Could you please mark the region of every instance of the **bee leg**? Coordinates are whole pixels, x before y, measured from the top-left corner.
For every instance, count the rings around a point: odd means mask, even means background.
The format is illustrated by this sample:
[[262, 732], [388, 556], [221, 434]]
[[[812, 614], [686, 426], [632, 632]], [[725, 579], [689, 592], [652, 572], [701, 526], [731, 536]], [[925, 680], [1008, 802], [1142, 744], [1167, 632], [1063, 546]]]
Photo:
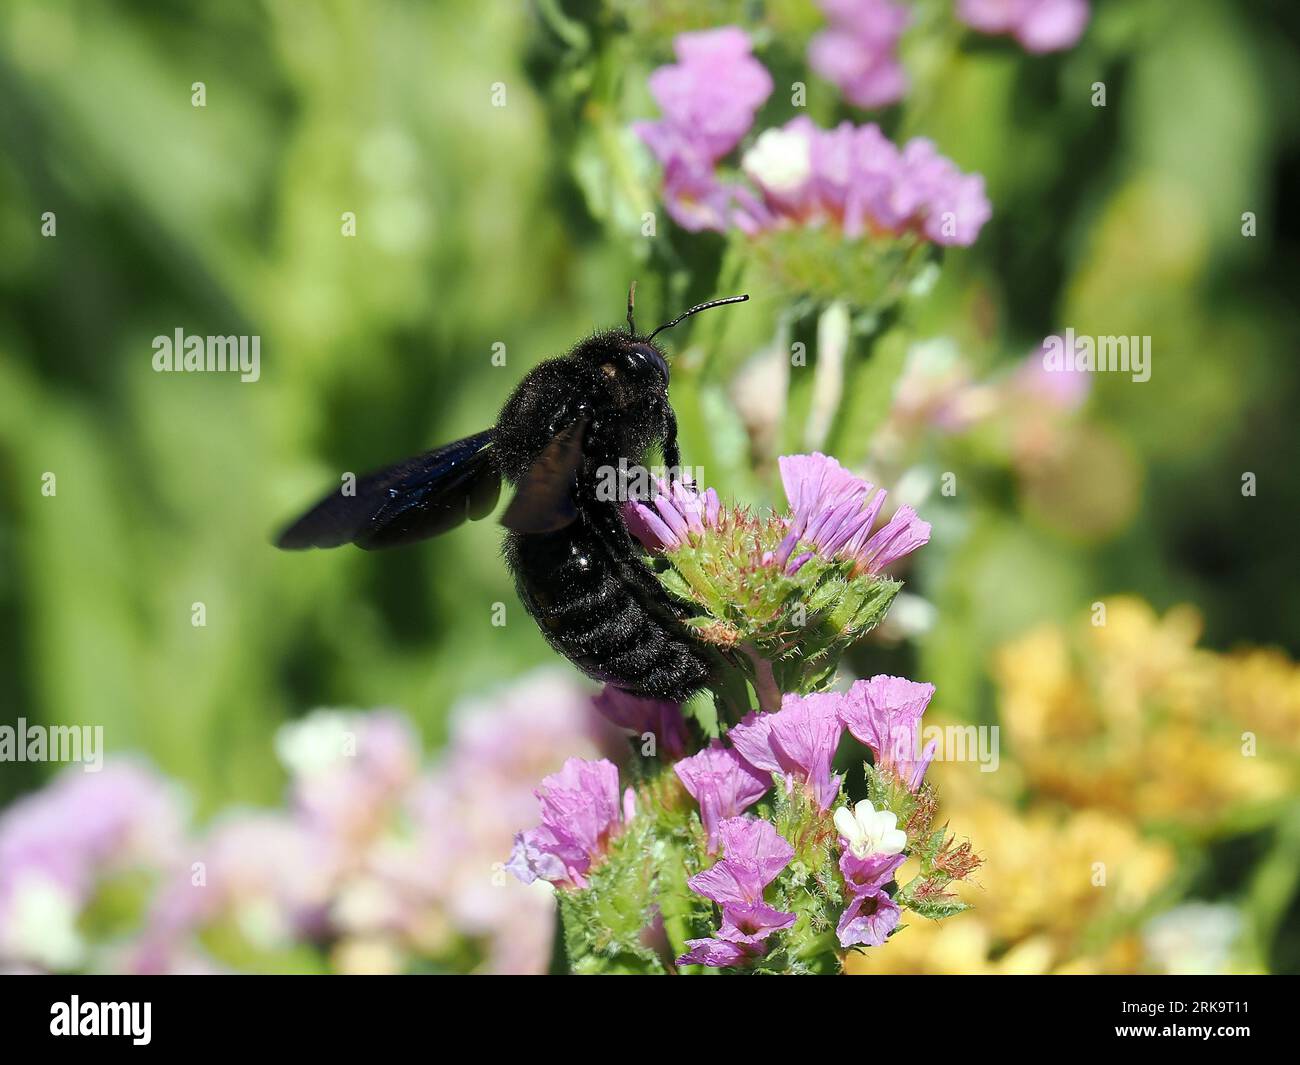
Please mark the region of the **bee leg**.
[[553, 437], [562, 431], [575, 421], [592, 418], [593, 412], [591, 405], [585, 402], [580, 402], [573, 404], [566, 402], [556, 413], [549, 423], [548, 430], [549, 435]]
[[664, 416], [664, 431], [662, 448], [664, 460], [668, 468], [668, 476], [670, 480], [681, 480], [681, 458], [677, 435], [678, 430], [676, 417], [671, 405], [665, 402], [663, 406]]

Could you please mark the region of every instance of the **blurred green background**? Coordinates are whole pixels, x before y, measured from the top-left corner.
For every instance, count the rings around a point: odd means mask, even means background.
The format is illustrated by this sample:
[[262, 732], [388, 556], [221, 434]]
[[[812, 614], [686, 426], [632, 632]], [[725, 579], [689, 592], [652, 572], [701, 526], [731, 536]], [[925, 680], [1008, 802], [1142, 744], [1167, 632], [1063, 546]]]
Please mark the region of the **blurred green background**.
[[[750, 280], [755, 301], [672, 338], [684, 460], [738, 499], [778, 499], [770, 456], [753, 449], [727, 389], [735, 372], [784, 322], [815, 349], [815, 319], [789, 290], [739, 270], [745, 256], [718, 234], [683, 235], [662, 216], [656, 238], [639, 234], [639, 211], [656, 205], [655, 169], [625, 127], [655, 113], [644, 82], [681, 27], [786, 24], [800, 5], [409, 2], [60, 3], [8, 0], [0, 23], [0, 721], [103, 724], [109, 752], [141, 751], [192, 790], [204, 815], [232, 802], [274, 803], [285, 786], [270, 743], [277, 726], [319, 705], [401, 707], [436, 748], [451, 703], [554, 658], [519, 607], [490, 521], [407, 551], [279, 554], [268, 543], [274, 528], [339, 479], [486, 427], [524, 370], [596, 328], [619, 323], [627, 281], [639, 278], [644, 323]], [[1086, 417], [1099, 436], [1089, 481], [1027, 485], [972, 444], [935, 446], [926, 468], [957, 471], [962, 491], [921, 508], [936, 530], [909, 583], [935, 606], [935, 626], [914, 641], [862, 650], [854, 664], [933, 680], [951, 718], [994, 719], [993, 650], [1039, 622], [1069, 622], [1101, 598], [1128, 592], [1163, 610], [1187, 601], [1203, 611], [1207, 648], [1270, 644], [1300, 655], [1295, 519], [1300, 510], [1300, 319], [1300, 61], [1294, 4], [1221, 0], [1103, 0], [1081, 44], [1060, 56], [1034, 57], [1003, 41], [948, 31], [909, 35], [902, 54], [918, 88], [881, 123], [896, 139], [925, 134], [963, 168], [984, 174], [994, 216], [973, 248], [948, 251], [933, 291], [908, 303], [853, 354], [825, 448], [851, 466], [867, 462], [907, 343], [945, 337], [978, 374], [1000, 373], [1057, 330], [1153, 336], [1151, 382], [1098, 376]], [[152, 372], [152, 337], [180, 328], [191, 334], [260, 334], [261, 380]], [[778, 86], [759, 127], [791, 115], [784, 87], [802, 52], [773, 41], [768, 55]], [[794, 377], [779, 440], [799, 450], [811, 383]], [[47, 766], [0, 765], [0, 803], [42, 783]], [[810, 79], [809, 111], [823, 123], [851, 115], [829, 86]], [[356, 237], [341, 236], [342, 213], [356, 212]], [[55, 212], [57, 236], [41, 236], [43, 213]], [[1245, 471], [1257, 475], [1257, 496], [1241, 495]], [[1300, 966], [1294, 940], [1274, 960]], [[1096, 81], [1108, 87], [1104, 109], [1089, 100]], [[191, 106], [192, 83], [202, 81], [207, 106]], [[1257, 236], [1242, 236], [1245, 211], [1257, 215]], [[191, 625], [193, 603], [206, 604], [206, 626]], [[507, 106], [491, 106], [493, 83], [505, 85]], [[42, 495], [44, 473], [57, 475], [57, 495]]]

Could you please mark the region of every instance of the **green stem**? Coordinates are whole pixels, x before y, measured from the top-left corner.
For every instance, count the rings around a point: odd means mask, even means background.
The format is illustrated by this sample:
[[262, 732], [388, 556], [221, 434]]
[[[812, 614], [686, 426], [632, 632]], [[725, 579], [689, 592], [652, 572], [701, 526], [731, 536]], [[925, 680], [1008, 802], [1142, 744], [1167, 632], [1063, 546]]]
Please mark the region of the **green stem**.
[[782, 693], [776, 681], [771, 663], [749, 644], [741, 644], [740, 647], [753, 664], [755, 676], [755, 690], [759, 700], [759, 709], [765, 712], [775, 712], [781, 709]]
[[550, 961], [548, 967], [548, 975], [566, 975], [570, 974], [570, 969], [563, 915], [557, 899], [553, 928], [553, 938]]

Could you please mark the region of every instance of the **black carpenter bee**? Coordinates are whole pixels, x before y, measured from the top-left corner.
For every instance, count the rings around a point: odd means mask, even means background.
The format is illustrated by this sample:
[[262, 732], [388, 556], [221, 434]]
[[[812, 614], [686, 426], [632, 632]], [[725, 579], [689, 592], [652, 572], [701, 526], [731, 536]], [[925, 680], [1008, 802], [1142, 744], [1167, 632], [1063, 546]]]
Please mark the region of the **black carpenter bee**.
[[495, 507], [503, 477], [516, 491], [501, 520], [507, 530], [503, 550], [522, 601], [552, 646], [590, 677], [643, 697], [682, 700], [707, 683], [716, 661], [708, 648], [693, 636], [633, 542], [623, 519], [621, 494], [597, 490], [610, 471], [640, 466], [650, 446], [658, 444], [671, 477], [680, 467], [676, 417], [668, 399], [669, 367], [653, 337], [699, 311], [749, 299], [744, 295], [698, 304], [646, 336], [637, 334], [633, 318], [633, 289], [628, 296], [627, 331], [609, 330], [581, 341], [566, 355], [543, 362], [528, 372], [504, 405], [495, 427], [358, 478], [353, 494], [331, 493], [287, 528], [276, 541], [281, 549], [328, 548], [351, 543], [368, 550], [404, 545], [441, 534], [465, 521], [483, 518]]

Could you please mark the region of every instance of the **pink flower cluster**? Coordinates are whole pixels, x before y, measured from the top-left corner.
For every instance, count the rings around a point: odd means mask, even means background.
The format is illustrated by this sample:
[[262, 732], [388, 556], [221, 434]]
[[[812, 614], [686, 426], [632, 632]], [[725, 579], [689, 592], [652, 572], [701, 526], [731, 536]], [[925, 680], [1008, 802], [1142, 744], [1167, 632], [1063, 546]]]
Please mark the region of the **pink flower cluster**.
[[[689, 882], [692, 889], [722, 906], [722, 925], [714, 938], [689, 941], [692, 951], [678, 961], [718, 967], [739, 965], [764, 953], [767, 935], [793, 922], [793, 916], [764, 904], [763, 890], [785, 866], [794, 852], [769, 823], [740, 816], [767, 792], [769, 779], [783, 779], [787, 793], [800, 786], [823, 812], [829, 811], [839, 795], [841, 778], [831, 773], [832, 761], [845, 728], [872, 751], [876, 766], [897, 776], [912, 792], [918, 790], [937, 749], [933, 742], [920, 751], [920, 721], [934, 693], [934, 686], [885, 675], [856, 682], [847, 692], [784, 696], [781, 711], [750, 714], [727, 732], [731, 747], [715, 740], [709, 747], [675, 765], [676, 774], [699, 806], [712, 854], [721, 846], [724, 859]], [[897, 924], [900, 910], [886, 890], [904, 855], [872, 852], [858, 858], [845, 843], [839, 865], [850, 900], [837, 925], [840, 945], [880, 945]]]
[[721, 925], [713, 937], [686, 941], [690, 951], [676, 960], [678, 964], [699, 964], [712, 967], [734, 966], [762, 955], [767, 949], [767, 939], [773, 933], [795, 923], [796, 914], [779, 910], [763, 902], [764, 891], [786, 867], [795, 851], [768, 821], [747, 817], [731, 817], [719, 823], [718, 832], [723, 850], [722, 860], [687, 881], [692, 890], [721, 906]]
[[635, 798], [632, 789], [627, 789], [620, 804], [618, 768], [606, 759], [592, 761], [570, 757], [558, 773], [545, 777], [535, 794], [542, 807], [541, 825], [518, 834], [507, 868], [525, 884], [540, 879], [581, 888], [587, 887], [586, 874], [612, 838], [635, 813]]
[[[636, 123], [633, 128], [664, 166], [664, 197], [671, 216], [685, 229], [725, 231], [733, 225], [750, 235], [793, 226], [837, 225], [846, 238], [917, 231], [938, 245], [970, 245], [992, 213], [981, 176], [964, 174], [925, 138], [915, 138], [900, 150], [873, 124], [859, 127], [847, 122], [825, 131], [803, 116], [761, 134], [741, 161], [750, 184], [718, 175], [717, 166], [747, 132], [758, 107], [771, 91], [771, 78], [750, 54], [748, 37], [734, 26], [698, 34], [682, 34], [674, 42], [680, 63], [654, 71], [650, 85], [664, 115], [660, 121]], [[828, 52], [844, 50], [833, 36]]]
[[[422, 765], [418, 734], [398, 712], [316, 711], [279, 730], [274, 744], [291, 780], [289, 804], [265, 809], [229, 809], [201, 832], [190, 824], [182, 790], [154, 771], [131, 762], [109, 762], [96, 774], [74, 766], [0, 813], [0, 971], [213, 972], [237, 964], [224, 951], [237, 942], [239, 959], [294, 958], [294, 963], [346, 972], [402, 972], [419, 959], [463, 958], [470, 943], [478, 970], [509, 973], [544, 972], [550, 954], [555, 904], [551, 893], [492, 882], [514, 833], [537, 808], [532, 784], [576, 753], [593, 758], [620, 745], [583, 687], [562, 673], [545, 672], [456, 708], [447, 745], [433, 765]], [[685, 725], [675, 704], [618, 705], [607, 699], [602, 708], [639, 731], [654, 730], [662, 751], [685, 750]], [[132, 930], [108, 939], [83, 927], [82, 916], [106, 889], [138, 891], [142, 918]], [[610, 838], [624, 817], [604, 826], [604, 807], [581, 810], [564, 830], [580, 844]], [[585, 859], [571, 848], [558, 857], [580, 871]], [[608, 780], [609, 769], [599, 768], [570, 775]]]
[[734, 26], [713, 30], [679, 35], [673, 43], [678, 62], [653, 71], [648, 84], [663, 116], [659, 121], [634, 123], [633, 128], [664, 167], [665, 194], [670, 215], [686, 230], [726, 229], [731, 191], [715, 178], [715, 167], [739, 142], [753, 124], [755, 113], [773, 90], [771, 75], [751, 54], [749, 36]]
[[[782, 456], [779, 461], [783, 485], [792, 513], [787, 523], [789, 531], [778, 547], [761, 558], [763, 564], [784, 567], [786, 574], [793, 574], [816, 553], [822, 557], [854, 560], [859, 571], [874, 575], [928, 543], [931, 526], [920, 519], [913, 508], [902, 505], [882, 527], [872, 532], [888, 493], [844, 469], [836, 460], [817, 452], [810, 455]], [[699, 493], [693, 485], [661, 482], [655, 495], [649, 502], [630, 500], [623, 509], [629, 532], [650, 552], [672, 551], [689, 544], [710, 530], [719, 528], [723, 516], [717, 493], [711, 488]], [[794, 553], [800, 543], [817, 550]]]
[[860, 570], [874, 575], [928, 543], [931, 527], [909, 506], [900, 506], [888, 522], [873, 534], [872, 530], [888, 493], [846, 471], [835, 459], [816, 452], [810, 455], [783, 456], [778, 460], [784, 488], [793, 513], [789, 537], [815, 545], [824, 556], [854, 559]]
[[811, 67], [823, 78], [835, 84], [850, 103], [863, 108], [879, 108], [897, 102], [907, 91], [907, 77], [896, 55], [898, 39], [911, 20], [911, 10], [892, 0], [817, 0], [830, 22], [829, 28], [817, 34], [810, 43], [808, 57]]
[[926, 138], [914, 138], [900, 150], [873, 123], [858, 127], [848, 122], [826, 131], [801, 115], [778, 129], [766, 131], [741, 161], [746, 173], [762, 193], [758, 202], [744, 202], [735, 213], [736, 223], [752, 233], [789, 224], [814, 225], [834, 222], [849, 239], [866, 234], [896, 234], [913, 231], [940, 245], [967, 246], [973, 243], [992, 212], [980, 174], [964, 174]]
[[83, 963], [87, 946], [76, 929], [77, 914], [90, 902], [102, 882], [120, 873], [146, 871], [156, 876], [173, 866], [183, 854], [184, 810], [179, 790], [151, 769], [133, 762], [118, 762], [90, 774], [75, 766], [64, 771], [46, 788], [17, 800], [0, 815], [0, 970], [19, 968], [72, 969]]
[[898, 923], [900, 918], [900, 908], [886, 889], [904, 859], [904, 855], [872, 855], [864, 859], [857, 858], [846, 845], [841, 855], [839, 865], [850, 899], [837, 924], [837, 936], [842, 946], [881, 946]]
[[974, 29], [987, 34], [1011, 34], [1028, 52], [1043, 53], [1071, 48], [1081, 36], [1090, 18], [1090, 9], [1087, 0], [958, 0], [957, 9], [958, 18]]

